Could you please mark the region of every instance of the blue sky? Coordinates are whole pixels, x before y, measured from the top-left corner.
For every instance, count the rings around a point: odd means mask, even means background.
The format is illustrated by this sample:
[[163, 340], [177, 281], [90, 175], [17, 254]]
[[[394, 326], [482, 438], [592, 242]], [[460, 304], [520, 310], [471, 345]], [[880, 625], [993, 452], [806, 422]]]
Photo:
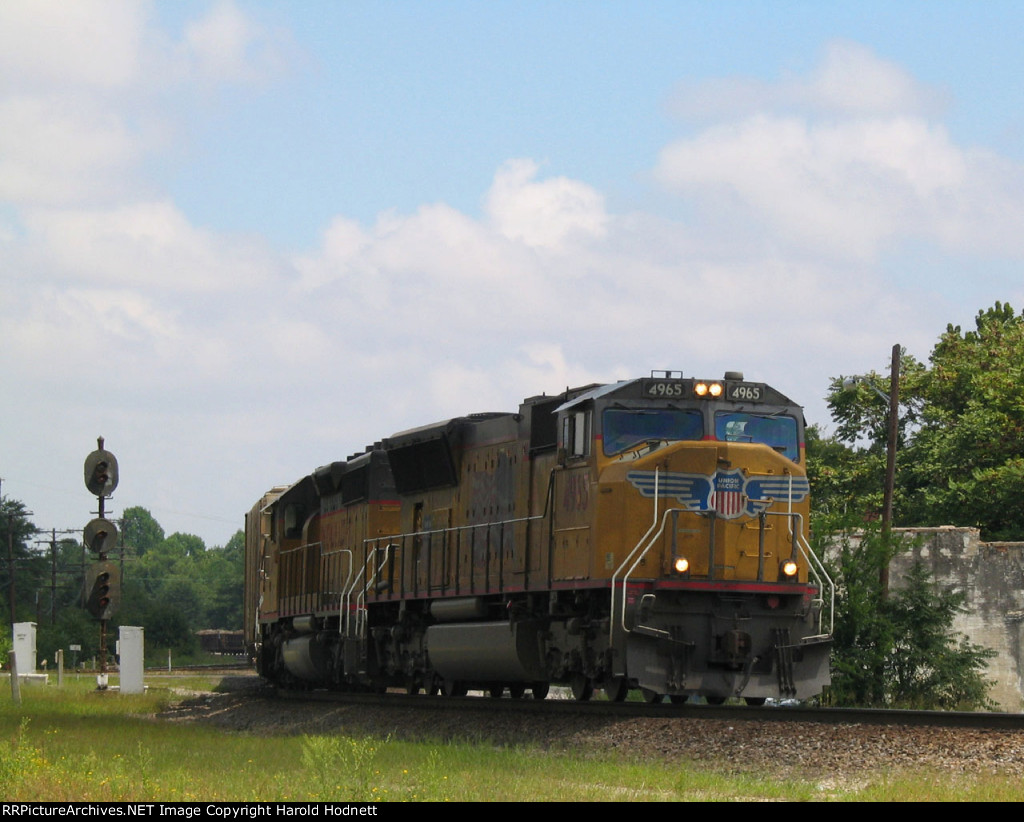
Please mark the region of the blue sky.
[[81, 461], [102, 434], [121, 461], [123, 481], [110, 507], [147, 506], [164, 526], [223, 544], [261, 492], [399, 430], [461, 413], [512, 408], [526, 395], [671, 368], [706, 377], [736, 368], [803, 401], [810, 421], [828, 425], [823, 398], [831, 376], [884, 369], [895, 341], [923, 360], [948, 322], [967, 325], [997, 299], [1024, 308], [1024, 90], [1019, 39], [1024, 5], [1007, 2], [198, 2], [12, 0], [0, 6], [0, 317], [6, 355], [0, 359], [0, 470], [4, 493], [27, 503], [40, 527], [82, 527], [94, 503], [80, 483]]

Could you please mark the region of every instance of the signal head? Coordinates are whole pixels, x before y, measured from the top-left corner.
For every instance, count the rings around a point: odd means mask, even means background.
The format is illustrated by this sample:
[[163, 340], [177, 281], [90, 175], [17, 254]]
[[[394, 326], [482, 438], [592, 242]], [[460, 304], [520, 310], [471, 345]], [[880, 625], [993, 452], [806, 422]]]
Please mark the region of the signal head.
[[99, 562], [94, 564], [87, 569], [83, 594], [85, 607], [93, 617], [102, 620], [110, 619], [116, 610], [120, 586], [120, 576], [118, 566], [112, 562]]
[[112, 550], [116, 547], [118, 535], [116, 525], [105, 518], [97, 518], [89, 522], [84, 529], [83, 539], [87, 548], [100, 555]]
[[85, 461], [84, 468], [84, 477], [86, 486], [90, 492], [99, 497], [109, 497], [117, 487], [118, 481], [118, 466], [116, 457], [110, 452], [101, 448], [89, 454]]

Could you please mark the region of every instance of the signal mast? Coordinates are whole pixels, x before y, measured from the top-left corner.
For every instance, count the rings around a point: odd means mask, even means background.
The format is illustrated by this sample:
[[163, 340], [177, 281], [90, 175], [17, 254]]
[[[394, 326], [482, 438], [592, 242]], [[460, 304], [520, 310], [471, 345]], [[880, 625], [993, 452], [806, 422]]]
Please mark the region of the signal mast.
[[104, 437], [97, 437], [98, 448], [87, 456], [84, 466], [84, 478], [87, 489], [98, 497], [98, 515], [85, 526], [83, 538], [86, 547], [96, 555], [96, 559], [86, 571], [82, 602], [91, 615], [100, 622], [99, 670], [97, 678], [97, 690], [105, 690], [107, 686], [107, 662], [106, 641], [107, 621], [116, 611], [120, 590], [120, 569], [116, 563], [107, 559], [107, 553], [116, 547], [118, 536], [117, 529], [114, 523], [105, 518], [104, 504], [118, 485], [118, 466], [116, 457], [104, 448]]

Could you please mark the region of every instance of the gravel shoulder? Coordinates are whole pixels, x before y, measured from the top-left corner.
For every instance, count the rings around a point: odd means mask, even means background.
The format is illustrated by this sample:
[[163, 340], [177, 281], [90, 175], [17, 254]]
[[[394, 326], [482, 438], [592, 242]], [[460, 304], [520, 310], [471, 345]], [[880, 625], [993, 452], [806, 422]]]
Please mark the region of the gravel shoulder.
[[219, 691], [185, 695], [158, 717], [164, 721], [208, 723], [230, 731], [264, 734], [314, 734], [389, 735], [397, 739], [482, 742], [504, 746], [534, 745], [543, 749], [579, 753], [618, 751], [632, 760], [695, 761], [732, 771], [821, 778], [918, 769], [964, 775], [998, 774], [1024, 776], [1024, 732], [964, 729], [764, 722], [693, 719], [636, 718], [620, 719], [575, 715], [571, 717], [496, 715], [474, 712], [470, 721], [460, 712], [310, 703], [277, 699], [260, 685], [256, 677], [225, 677]]

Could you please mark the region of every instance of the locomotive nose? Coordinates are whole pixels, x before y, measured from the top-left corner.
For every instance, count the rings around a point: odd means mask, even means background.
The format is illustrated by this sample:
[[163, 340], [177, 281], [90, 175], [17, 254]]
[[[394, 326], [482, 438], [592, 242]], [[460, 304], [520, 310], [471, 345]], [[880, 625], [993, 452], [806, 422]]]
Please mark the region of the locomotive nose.
[[729, 631], [722, 635], [721, 640], [721, 650], [730, 663], [738, 663], [743, 661], [749, 656], [752, 646], [752, 639], [750, 634], [744, 631], [734, 629]]

